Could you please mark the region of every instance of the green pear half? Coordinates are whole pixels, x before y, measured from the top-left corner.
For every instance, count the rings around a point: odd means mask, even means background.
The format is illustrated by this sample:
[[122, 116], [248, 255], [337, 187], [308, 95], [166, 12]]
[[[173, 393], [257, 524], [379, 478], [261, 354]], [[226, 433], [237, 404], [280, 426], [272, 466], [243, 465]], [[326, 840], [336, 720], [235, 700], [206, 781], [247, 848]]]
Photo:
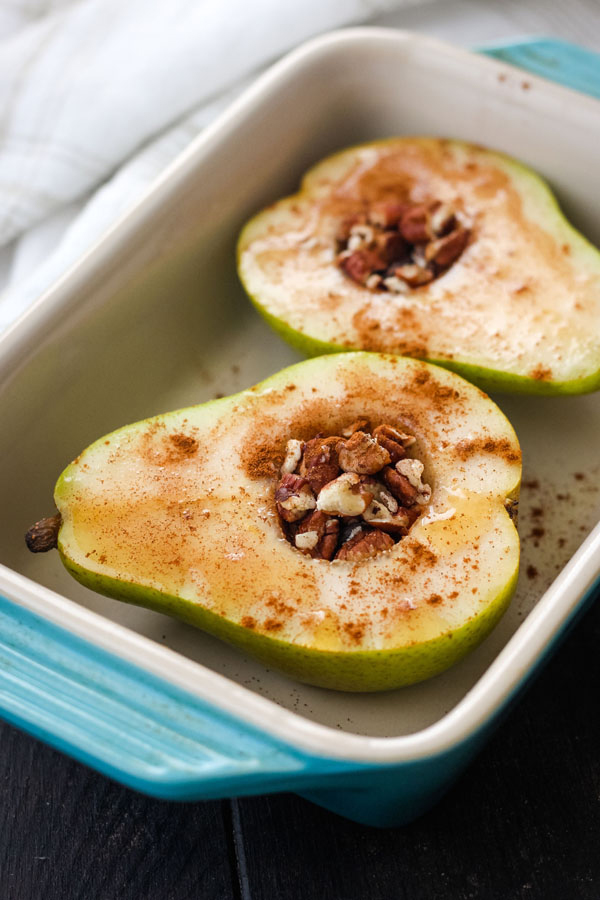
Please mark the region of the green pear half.
[[[419, 681], [444, 670], [481, 641], [500, 618], [516, 588], [520, 544], [512, 516], [520, 484], [521, 456], [514, 430], [499, 409], [482, 391], [451, 372], [411, 359], [366, 353], [327, 356], [298, 364], [239, 394], [132, 424], [94, 442], [60, 475], [54, 496], [62, 521], [57, 543], [65, 566], [74, 577], [93, 590], [180, 618], [236, 646], [299, 681], [347, 691], [380, 691]], [[283, 534], [273, 498], [288, 438], [308, 439], [320, 431], [334, 435], [365, 414], [372, 422], [397, 424], [417, 437], [414, 453], [425, 463], [425, 478], [433, 487], [431, 501], [405, 538], [376, 557], [359, 562], [314, 560], [291, 545]]]
[[[423, 358], [454, 370], [485, 389], [550, 394], [581, 393], [600, 389], [600, 253], [565, 220], [550, 189], [536, 173], [505, 155], [456, 141], [426, 138], [395, 138], [350, 148], [320, 162], [305, 175], [299, 192], [278, 202], [256, 215], [242, 231], [238, 249], [239, 273], [248, 295], [268, 322], [284, 339], [309, 356], [355, 349], [377, 351]], [[364, 205], [396, 196], [407, 197], [413, 202], [438, 200], [454, 208], [471, 231], [469, 243], [458, 260], [437, 279], [405, 294], [371, 291], [347, 277], [335, 263], [336, 238], [341, 222]]]

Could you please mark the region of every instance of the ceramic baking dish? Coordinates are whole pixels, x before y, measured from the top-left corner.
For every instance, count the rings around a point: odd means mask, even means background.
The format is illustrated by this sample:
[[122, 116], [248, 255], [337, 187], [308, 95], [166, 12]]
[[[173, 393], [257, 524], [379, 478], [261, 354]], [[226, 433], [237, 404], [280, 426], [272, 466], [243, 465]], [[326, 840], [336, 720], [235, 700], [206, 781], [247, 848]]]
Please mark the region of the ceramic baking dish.
[[[600, 214], [589, 198], [600, 194], [597, 148], [600, 135], [600, 103], [500, 62], [406, 33], [361, 29], [336, 33], [311, 42], [273, 67], [174, 163], [143, 200], [0, 340], [2, 499], [0, 593], [0, 711], [3, 717], [124, 783], [162, 798], [193, 799], [292, 789], [356, 820], [382, 825], [407, 821], [430, 805], [469, 761], [492, 727], [590, 597], [599, 569], [600, 526], [600, 497], [596, 491], [600, 396], [565, 398], [498, 398], [520, 435], [526, 466], [522, 508], [523, 574], [515, 601], [495, 632], [467, 660], [429, 682], [382, 695], [347, 695], [294, 684], [199, 631], [154, 613], [100, 597], [75, 583], [64, 571], [56, 554], [35, 557], [26, 552], [22, 536], [32, 521], [51, 512], [53, 483], [65, 464], [92, 440], [122, 424], [248, 386], [298, 358], [262, 323], [245, 298], [236, 278], [233, 247], [241, 225], [255, 210], [295, 187], [303, 170], [325, 154], [358, 141], [404, 133], [449, 135], [499, 148], [532, 165], [552, 182], [569, 217], [593, 240], [600, 241]], [[544, 51], [556, 77], [600, 83], [598, 61], [557, 44], [541, 44], [531, 53], [532, 65], [543, 69]], [[527, 45], [514, 50], [527, 63]]]

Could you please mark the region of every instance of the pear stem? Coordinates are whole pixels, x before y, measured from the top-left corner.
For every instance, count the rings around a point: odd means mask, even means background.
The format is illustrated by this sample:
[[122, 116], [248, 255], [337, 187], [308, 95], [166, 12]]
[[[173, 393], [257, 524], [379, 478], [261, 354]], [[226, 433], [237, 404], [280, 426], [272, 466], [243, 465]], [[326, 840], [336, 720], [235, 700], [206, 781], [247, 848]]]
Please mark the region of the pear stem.
[[62, 520], [61, 514], [57, 513], [56, 515], [42, 519], [35, 523], [27, 532], [25, 536], [25, 540], [28, 548], [32, 553], [45, 552], [57, 548], [58, 535]]

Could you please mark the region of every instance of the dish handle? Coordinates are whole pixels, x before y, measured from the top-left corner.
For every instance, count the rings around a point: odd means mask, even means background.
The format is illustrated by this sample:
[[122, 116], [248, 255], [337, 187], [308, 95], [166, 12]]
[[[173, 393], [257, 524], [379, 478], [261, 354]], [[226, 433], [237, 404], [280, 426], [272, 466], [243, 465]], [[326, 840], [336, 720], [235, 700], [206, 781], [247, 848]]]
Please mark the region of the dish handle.
[[293, 748], [169, 682], [78, 637], [0, 595], [0, 706], [3, 718], [58, 749], [133, 788], [162, 798], [194, 800], [281, 790], [308, 789], [321, 782], [323, 775], [353, 771], [364, 767], [339, 760], [314, 757]]

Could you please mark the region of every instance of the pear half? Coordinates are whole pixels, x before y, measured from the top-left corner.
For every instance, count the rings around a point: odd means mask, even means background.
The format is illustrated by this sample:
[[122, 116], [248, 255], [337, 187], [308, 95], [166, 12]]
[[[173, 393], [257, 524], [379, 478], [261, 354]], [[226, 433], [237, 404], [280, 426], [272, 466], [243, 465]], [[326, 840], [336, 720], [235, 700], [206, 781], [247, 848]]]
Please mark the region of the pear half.
[[[520, 544], [511, 515], [518, 497], [521, 469], [519, 445], [510, 423], [486, 394], [449, 371], [410, 359], [366, 353], [326, 356], [298, 364], [239, 394], [129, 425], [93, 443], [60, 475], [54, 496], [62, 521], [57, 543], [64, 564], [76, 579], [96, 591], [178, 617], [227, 641], [297, 680], [347, 691], [385, 690], [418, 681], [443, 671], [482, 640], [502, 615], [515, 588]], [[407, 535], [390, 550], [360, 562], [319, 560], [302, 554], [284, 538], [273, 498], [288, 438], [308, 439], [319, 432], [336, 434], [364, 414], [375, 422], [395, 423], [416, 436], [415, 454], [425, 463], [425, 478], [433, 487], [431, 501]]]
[[[248, 295], [272, 327], [286, 340], [309, 356], [360, 348], [427, 359], [454, 370], [486, 389], [551, 394], [588, 392], [600, 388], [600, 253], [566, 222], [549, 187], [532, 170], [502, 154], [457, 141], [427, 138], [393, 138], [347, 149], [319, 163], [305, 175], [298, 193], [279, 201], [254, 217], [242, 231], [238, 249], [239, 273]], [[336, 239], [341, 223], [358, 210], [395, 198], [417, 203], [439, 201], [452, 207], [469, 230], [469, 242], [457, 261], [432, 282], [400, 294], [368, 289], [348, 278], [336, 263]]]

